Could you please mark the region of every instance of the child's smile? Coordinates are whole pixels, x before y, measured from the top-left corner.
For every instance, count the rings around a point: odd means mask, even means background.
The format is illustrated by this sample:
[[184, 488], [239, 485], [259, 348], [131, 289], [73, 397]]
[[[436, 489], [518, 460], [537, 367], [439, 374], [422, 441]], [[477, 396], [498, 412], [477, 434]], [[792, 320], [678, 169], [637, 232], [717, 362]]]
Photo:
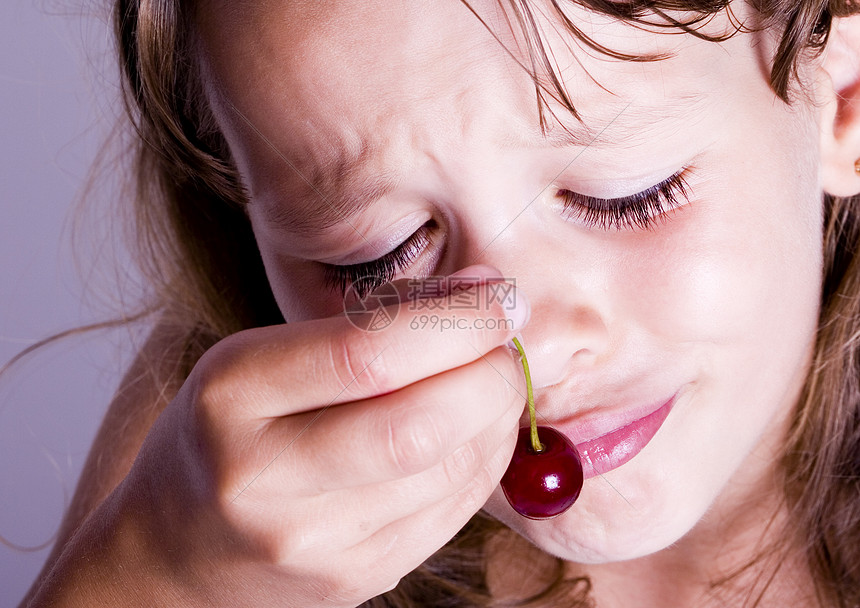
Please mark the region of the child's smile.
[[[624, 63], [559, 45], [552, 49], [585, 127], [552, 101], [548, 137], [540, 133], [533, 82], [463, 5], [433, 1], [395, 10], [377, 6], [378, 20], [355, 20], [334, 8], [323, 23], [311, 16], [297, 23], [291, 7], [202, 30], [213, 68], [212, 99], [252, 198], [249, 211], [273, 288], [288, 321], [336, 314], [342, 296], [325, 281], [327, 266], [366, 265], [400, 247], [410, 250], [393, 277], [446, 274], [478, 261], [496, 266], [530, 298], [533, 316], [522, 337], [531, 358], [539, 415], [585, 446], [589, 477], [578, 503], [559, 519], [535, 523], [516, 516], [498, 491], [486, 509], [549, 552], [581, 562], [630, 559], [667, 547], [693, 528], [729, 484], [765, 484], [761, 464], [773, 458], [766, 438], [779, 435], [801, 387], [818, 317], [821, 190], [808, 148], [817, 144], [806, 110], [791, 109], [771, 93], [750, 35], [739, 35], [721, 44], [644, 32], [613, 22], [602, 23], [599, 36], [646, 50], [674, 51], [675, 57], [654, 62]], [[239, 49], [267, 48], [249, 64]], [[310, 225], [335, 208], [340, 213], [311, 231]], [[351, 52], [352, 37], [366, 42], [361, 53]], [[495, 3], [473, 3], [488, 15]], [[421, 228], [426, 238], [409, 242]]]

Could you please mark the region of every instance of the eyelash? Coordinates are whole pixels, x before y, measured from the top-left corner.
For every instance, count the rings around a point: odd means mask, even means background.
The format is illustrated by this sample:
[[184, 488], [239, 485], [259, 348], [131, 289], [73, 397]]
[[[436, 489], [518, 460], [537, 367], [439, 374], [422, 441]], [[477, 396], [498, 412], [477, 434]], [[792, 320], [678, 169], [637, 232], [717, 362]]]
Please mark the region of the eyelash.
[[[664, 181], [638, 193], [629, 196], [611, 199], [594, 198], [566, 190], [559, 190], [558, 195], [562, 198], [565, 215], [581, 222], [587, 227], [605, 230], [638, 229], [649, 230], [659, 221], [664, 221], [667, 212], [677, 208], [689, 200], [685, 178], [688, 171], [687, 166]], [[344, 297], [350, 286], [361, 299], [375, 289], [393, 280], [397, 273], [407, 268], [432, 242], [429, 236], [436, 223], [432, 220], [422, 226], [405, 241], [389, 253], [375, 260], [351, 265], [325, 265], [324, 282], [329, 289], [336, 290]]]
[[559, 190], [558, 194], [562, 199], [565, 215], [581, 222], [587, 227], [608, 230], [636, 229], [651, 230], [657, 222], [666, 222], [665, 214], [689, 201], [688, 186], [685, 178], [690, 168], [686, 167], [664, 181], [638, 193], [629, 196], [611, 199], [589, 197], [567, 190]]
[[389, 253], [377, 259], [362, 263], [349, 265], [325, 265], [324, 280], [327, 287], [345, 296], [350, 286], [361, 299], [375, 289], [393, 280], [397, 273], [408, 267], [432, 242], [430, 234], [436, 223], [431, 220], [423, 225], [417, 230], [405, 241]]

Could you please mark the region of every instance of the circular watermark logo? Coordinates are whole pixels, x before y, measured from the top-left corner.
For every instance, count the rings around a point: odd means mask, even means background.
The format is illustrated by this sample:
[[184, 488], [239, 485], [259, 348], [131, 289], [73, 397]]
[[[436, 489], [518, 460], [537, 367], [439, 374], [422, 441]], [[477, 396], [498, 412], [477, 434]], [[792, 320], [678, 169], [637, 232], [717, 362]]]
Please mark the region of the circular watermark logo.
[[395, 286], [389, 282], [369, 292], [367, 287], [378, 282], [376, 277], [369, 276], [360, 278], [349, 285], [344, 295], [344, 310], [347, 318], [354, 326], [365, 331], [380, 331], [391, 325], [399, 312], [400, 296]]

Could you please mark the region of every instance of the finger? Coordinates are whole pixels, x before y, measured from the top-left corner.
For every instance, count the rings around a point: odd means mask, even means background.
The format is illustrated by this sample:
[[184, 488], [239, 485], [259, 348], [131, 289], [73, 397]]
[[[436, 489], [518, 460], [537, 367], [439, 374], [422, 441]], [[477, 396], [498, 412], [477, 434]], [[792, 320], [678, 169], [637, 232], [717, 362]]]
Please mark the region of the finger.
[[[465, 487], [474, 485], [488, 467], [494, 470], [496, 460], [509, 461], [514, 447], [511, 437], [516, 435], [518, 416], [514, 413], [494, 423], [491, 428], [462, 446], [430, 470], [404, 479], [337, 491], [311, 497], [284, 496], [276, 505], [290, 504], [289, 511], [284, 517], [286, 534], [280, 553], [308, 562], [333, 551], [341, 552], [363, 542], [392, 523], [412, 516], [461, 493]], [[269, 496], [267, 511], [273, 509], [271, 488], [265, 488], [262, 493]], [[260, 492], [260, 488], [249, 488], [250, 493]], [[250, 496], [242, 500], [260, 502]], [[274, 478], [268, 478], [265, 483], [274, 484]], [[326, 514], [326, 518], [320, 519], [320, 513]]]
[[509, 462], [518, 432], [519, 408], [514, 408], [479, 435], [457, 449], [429, 470], [403, 479], [336, 491], [310, 497], [296, 497], [285, 483], [269, 469], [235, 499], [243, 518], [257, 520], [263, 515], [275, 518], [278, 542], [270, 547], [273, 558], [282, 563], [297, 562], [312, 563], [331, 555], [340, 555], [350, 548], [361, 544], [380, 531], [385, 530], [394, 522], [411, 517], [440, 503], [447, 503], [452, 496], [462, 497], [464, 489], [479, 486], [488, 473], [492, 477], [485, 483], [494, 486], [504, 471], [497, 464]]
[[[356, 545], [394, 522], [428, 510], [454, 496], [460, 496], [465, 489], [482, 484], [480, 480], [487, 470], [495, 471], [498, 459], [509, 463], [514, 447], [511, 437], [517, 433], [519, 416], [515, 411], [495, 421], [487, 430], [456, 449], [435, 466], [421, 473], [402, 479], [342, 491], [326, 496], [339, 496], [352, 507], [348, 525], [339, 532]], [[504, 471], [498, 471], [499, 480]]]
[[[374, 563], [373, 572], [364, 574], [372, 578], [363, 584], [373, 583], [386, 588], [416, 568], [448, 542], [485, 503], [497, 485], [507, 467], [516, 439], [516, 431], [507, 436], [507, 444], [498, 450], [485, 468], [480, 471], [473, 481], [458, 492], [424, 510], [392, 523], [343, 554], [348, 563]], [[341, 581], [344, 593], [361, 586], [361, 581], [348, 578]]]
[[511, 419], [515, 425], [522, 413], [525, 401], [525, 379], [516, 353], [504, 345], [473, 362], [412, 384], [398, 391], [379, 397], [335, 407], [318, 417], [312, 413], [278, 419], [272, 426], [271, 432], [277, 439], [268, 439], [274, 446], [290, 444], [290, 448], [279, 457], [276, 468], [297, 492], [307, 495], [408, 477], [436, 466], [469, 441], [484, 432], [501, 418]]
[[[241, 332], [221, 342], [206, 353], [192, 375], [193, 399], [206, 409], [213, 420], [251, 419], [282, 416], [384, 394], [400, 389], [419, 380], [465, 364], [476, 359], [509, 340], [526, 321], [529, 313], [527, 300], [511, 284], [484, 283], [469, 286], [454, 294], [434, 300], [439, 307], [431, 321], [423, 322], [426, 312], [415, 308], [412, 302], [403, 302], [396, 307], [397, 313], [390, 325], [381, 331], [367, 332], [354, 326], [344, 316]], [[473, 301], [475, 306], [463, 307], [457, 303]]]

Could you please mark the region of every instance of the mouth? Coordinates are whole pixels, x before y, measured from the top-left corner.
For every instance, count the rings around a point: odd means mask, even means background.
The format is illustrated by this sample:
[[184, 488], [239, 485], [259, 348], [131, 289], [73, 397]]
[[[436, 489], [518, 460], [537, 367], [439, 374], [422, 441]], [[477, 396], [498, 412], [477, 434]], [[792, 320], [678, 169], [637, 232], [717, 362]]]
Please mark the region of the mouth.
[[[677, 393], [668, 400], [648, 409], [649, 411], [635, 419], [596, 437], [574, 443], [581, 456], [584, 478], [586, 479], [601, 475], [621, 466], [636, 456], [652, 439], [668, 416], [676, 400]], [[559, 424], [555, 427], [569, 437], [577, 438], [582, 435], [584, 429], [576, 420]]]

